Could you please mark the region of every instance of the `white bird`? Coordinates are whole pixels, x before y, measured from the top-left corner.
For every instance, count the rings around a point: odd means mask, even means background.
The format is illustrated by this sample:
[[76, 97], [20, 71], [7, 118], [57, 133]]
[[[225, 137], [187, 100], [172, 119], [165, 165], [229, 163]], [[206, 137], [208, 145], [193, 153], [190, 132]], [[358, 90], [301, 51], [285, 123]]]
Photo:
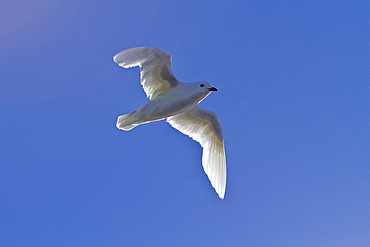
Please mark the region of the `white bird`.
[[202, 164], [205, 172], [208, 176], [209, 180], [221, 199], [224, 198], [226, 183], [226, 163], [223, 134], [221, 126], [217, 117], [213, 112], [199, 108], [197, 104], [205, 98], [213, 91], [218, 91], [207, 82], [182, 83], [176, 79], [172, 73], [171, 64], [171, 56], [159, 49], [151, 48], [132, 48], [122, 51], [113, 57], [114, 61], [120, 66], [127, 68], [140, 66], [141, 84], [146, 94], [150, 101], [137, 111], [124, 115], [118, 117], [116, 127], [127, 131], [141, 124], [166, 119], [171, 126], [194, 139], [203, 147]]

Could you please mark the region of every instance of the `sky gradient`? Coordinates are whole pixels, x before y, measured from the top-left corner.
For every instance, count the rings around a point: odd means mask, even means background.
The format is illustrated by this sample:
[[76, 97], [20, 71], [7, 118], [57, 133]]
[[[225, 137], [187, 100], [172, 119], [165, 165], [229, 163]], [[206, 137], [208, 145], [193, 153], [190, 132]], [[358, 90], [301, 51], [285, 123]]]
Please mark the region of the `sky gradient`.
[[[0, 246], [339, 246], [370, 246], [370, 80], [369, 23], [370, 5], [368, 1], [232, 1], [220, 3], [213, 1], [1, 1], [0, 31]], [[128, 132], [118, 130], [115, 125], [118, 116], [138, 109], [148, 101], [139, 83], [139, 68], [124, 69], [115, 64], [112, 58], [117, 52], [134, 47], [156, 47], [168, 52], [173, 58], [173, 73], [181, 82], [208, 81], [218, 89], [199, 105], [216, 113], [223, 127], [227, 161], [227, 186], [224, 200], [219, 199], [203, 171], [200, 145], [162, 121], [140, 126]]]

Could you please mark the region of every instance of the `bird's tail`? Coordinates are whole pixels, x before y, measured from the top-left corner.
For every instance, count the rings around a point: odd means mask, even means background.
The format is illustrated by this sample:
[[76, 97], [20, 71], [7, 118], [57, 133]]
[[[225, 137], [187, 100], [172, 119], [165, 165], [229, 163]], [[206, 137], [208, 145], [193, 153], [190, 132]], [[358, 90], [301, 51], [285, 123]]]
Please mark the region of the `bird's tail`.
[[136, 121], [134, 120], [136, 120], [133, 116], [133, 114], [136, 112], [134, 112], [124, 115], [118, 117], [116, 125], [117, 128], [127, 131], [130, 130], [138, 125], [140, 125], [135, 123]]

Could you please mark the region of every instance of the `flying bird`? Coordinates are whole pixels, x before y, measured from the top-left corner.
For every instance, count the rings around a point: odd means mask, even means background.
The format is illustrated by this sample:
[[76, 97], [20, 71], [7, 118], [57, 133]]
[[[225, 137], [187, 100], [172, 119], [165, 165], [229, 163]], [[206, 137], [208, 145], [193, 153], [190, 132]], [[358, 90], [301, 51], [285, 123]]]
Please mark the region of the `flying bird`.
[[147, 96], [150, 100], [140, 109], [131, 113], [124, 115], [118, 117], [116, 127], [123, 130], [128, 131], [141, 124], [166, 119], [171, 126], [200, 143], [203, 149], [202, 160], [202, 164], [205, 172], [218, 195], [222, 200], [224, 198], [226, 185], [226, 161], [222, 128], [215, 113], [200, 108], [196, 105], [207, 97], [210, 93], [218, 90], [207, 82], [183, 83], [176, 79], [172, 73], [171, 64], [172, 59], [170, 55], [159, 49], [151, 48], [132, 48], [122, 51], [113, 57], [114, 61], [120, 66], [127, 68], [140, 66], [141, 84]]

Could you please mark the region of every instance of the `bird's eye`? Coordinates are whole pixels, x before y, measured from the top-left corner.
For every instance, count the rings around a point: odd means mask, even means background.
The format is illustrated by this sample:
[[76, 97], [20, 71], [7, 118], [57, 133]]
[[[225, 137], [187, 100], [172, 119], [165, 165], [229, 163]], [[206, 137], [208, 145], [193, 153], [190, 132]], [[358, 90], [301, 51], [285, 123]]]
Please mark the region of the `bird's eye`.
[[204, 87], [204, 84], [200, 84], [200, 87]]

